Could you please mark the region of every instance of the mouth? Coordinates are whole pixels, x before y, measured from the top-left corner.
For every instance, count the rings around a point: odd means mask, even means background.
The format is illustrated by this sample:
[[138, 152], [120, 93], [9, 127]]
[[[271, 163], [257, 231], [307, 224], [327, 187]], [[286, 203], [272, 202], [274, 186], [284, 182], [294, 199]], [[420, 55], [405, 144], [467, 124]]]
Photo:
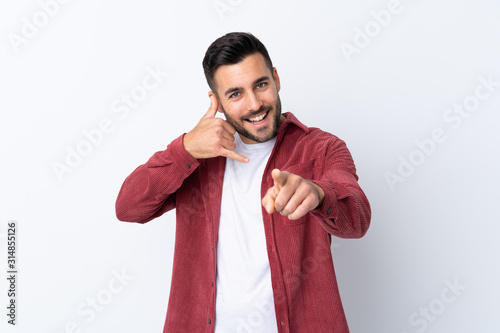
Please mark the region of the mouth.
[[253, 117], [245, 119], [245, 120], [253, 125], [260, 125], [264, 123], [265, 123], [266, 120], [269, 113], [269, 111], [267, 111], [260, 113]]

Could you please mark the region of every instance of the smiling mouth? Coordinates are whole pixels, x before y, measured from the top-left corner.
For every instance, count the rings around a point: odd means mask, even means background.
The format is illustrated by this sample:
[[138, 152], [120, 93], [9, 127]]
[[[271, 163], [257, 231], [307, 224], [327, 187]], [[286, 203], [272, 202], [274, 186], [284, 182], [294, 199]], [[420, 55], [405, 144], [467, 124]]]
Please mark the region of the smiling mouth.
[[254, 124], [258, 124], [264, 121], [267, 117], [269, 113], [269, 111], [267, 111], [262, 113], [261, 113], [256, 116], [251, 118], [245, 119], [246, 121], [251, 123]]

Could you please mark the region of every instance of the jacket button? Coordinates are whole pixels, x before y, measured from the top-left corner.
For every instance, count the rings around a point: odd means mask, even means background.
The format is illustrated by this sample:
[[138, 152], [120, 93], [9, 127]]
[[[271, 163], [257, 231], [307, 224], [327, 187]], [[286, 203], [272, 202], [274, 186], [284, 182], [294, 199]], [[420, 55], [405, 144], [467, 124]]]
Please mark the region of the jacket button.
[[332, 213], [332, 209], [330, 207], [329, 209], [328, 207], [327, 214], [331, 214]]
[[211, 323], [211, 319], [209, 317], [207, 320], [208, 325], [209, 324]]

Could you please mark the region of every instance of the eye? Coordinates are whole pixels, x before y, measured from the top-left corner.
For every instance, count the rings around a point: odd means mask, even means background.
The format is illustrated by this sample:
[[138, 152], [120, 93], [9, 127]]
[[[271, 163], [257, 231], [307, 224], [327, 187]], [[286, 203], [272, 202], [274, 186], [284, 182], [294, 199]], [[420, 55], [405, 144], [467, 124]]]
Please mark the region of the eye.
[[240, 96], [240, 92], [235, 92], [228, 97], [230, 98], [235, 98]]
[[267, 84], [267, 82], [262, 82], [260, 83], [255, 87], [260, 88], [264, 88]]

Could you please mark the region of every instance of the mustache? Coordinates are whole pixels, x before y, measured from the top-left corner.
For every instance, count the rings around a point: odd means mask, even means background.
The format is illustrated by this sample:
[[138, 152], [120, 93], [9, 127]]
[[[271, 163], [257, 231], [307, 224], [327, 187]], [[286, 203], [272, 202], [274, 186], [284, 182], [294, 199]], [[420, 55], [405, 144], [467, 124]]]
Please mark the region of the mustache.
[[248, 114], [241, 118], [245, 119], [248, 119], [253, 117], [263, 112], [267, 112], [272, 110], [272, 106], [261, 106], [259, 109], [259, 110], [252, 112]]

